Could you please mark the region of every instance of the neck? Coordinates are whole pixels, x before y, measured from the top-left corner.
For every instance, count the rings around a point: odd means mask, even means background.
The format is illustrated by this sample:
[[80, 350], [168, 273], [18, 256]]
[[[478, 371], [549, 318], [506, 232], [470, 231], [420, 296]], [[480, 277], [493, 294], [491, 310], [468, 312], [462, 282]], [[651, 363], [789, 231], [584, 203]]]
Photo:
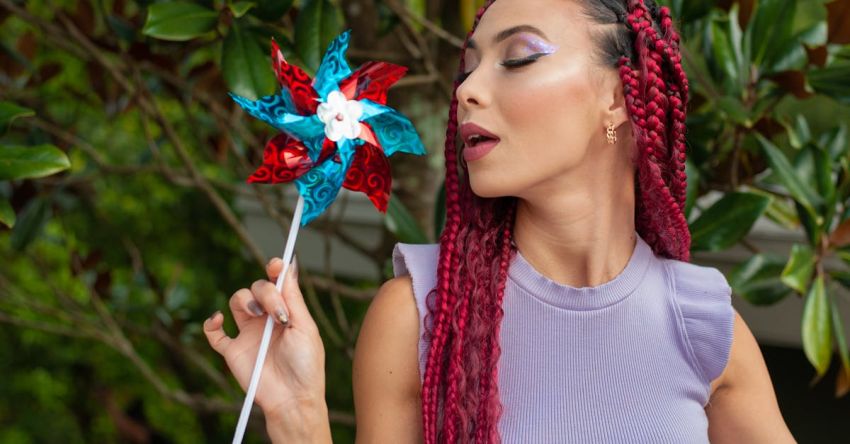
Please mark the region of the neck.
[[536, 197], [521, 197], [518, 202], [514, 233], [514, 241], [525, 259], [543, 275], [556, 282], [576, 287], [591, 287], [603, 284], [613, 279], [625, 268], [634, 250], [636, 242], [634, 219], [634, 188], [632, 179], [625, 180], [621, 177], [606, 184], [592, 183], [585, 187], [558, 187], [561, 193], [538, 193]]

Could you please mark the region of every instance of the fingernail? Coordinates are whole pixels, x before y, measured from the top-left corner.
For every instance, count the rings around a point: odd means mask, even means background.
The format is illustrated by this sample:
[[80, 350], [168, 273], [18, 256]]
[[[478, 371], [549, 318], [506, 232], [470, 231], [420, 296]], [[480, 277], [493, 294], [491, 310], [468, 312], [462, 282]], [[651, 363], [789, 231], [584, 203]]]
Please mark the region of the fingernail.
[[211, 314], [207, 320], [211, 320], [216, 317], [219, 312], [220, 314], [220, 310], [218, 310]]
[[288, 324], [289, 320], [287, 313], [282, 308], [278, 308], [275, 312], [275, 315], [277, 319], [281, 324], [285, 326]]
[[252, 300], [247, 305], [250, 312], [256, 316], [262, 316], [264, 312], [262, 308], [258, 305], [256, 301]]

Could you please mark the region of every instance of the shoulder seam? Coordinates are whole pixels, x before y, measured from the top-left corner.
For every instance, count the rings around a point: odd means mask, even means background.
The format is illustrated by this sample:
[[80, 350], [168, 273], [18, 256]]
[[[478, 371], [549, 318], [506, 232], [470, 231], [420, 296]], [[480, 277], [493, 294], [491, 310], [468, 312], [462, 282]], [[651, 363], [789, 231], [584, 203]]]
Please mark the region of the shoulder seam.
[[675, 271], [669, 260], [664, 261], [665, 268], [670, 276], [670, 285], [673, 287], [671, 292], [677, 319], [677, 324], [685, 342], [691, 364], [699, 374], [703, 383], [710, 386], [705, 370], [700, 363], [688, 334], [683, 313], [682, 313], [677, 294], [678, 289]]

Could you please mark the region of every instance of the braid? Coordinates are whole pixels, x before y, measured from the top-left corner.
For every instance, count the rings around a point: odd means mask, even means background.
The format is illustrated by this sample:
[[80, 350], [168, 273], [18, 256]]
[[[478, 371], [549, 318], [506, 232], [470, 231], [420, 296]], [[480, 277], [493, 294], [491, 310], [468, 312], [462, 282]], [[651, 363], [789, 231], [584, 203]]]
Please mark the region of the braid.
[[[427, 298], [438, 301], [439, 306], [429, 310], [429, 315], [433, 320], [427, 363], [423, 379], [422, 398], [423, 424], [425, 431], [426, 443], [435, 443], [437, 429], [439, 418], [438, 391], [441, 387], [443, 350], [449, 337], [446, 333], [450, 306], [454, 295], [449, 290], [452, 270], [456, 268], [455, 242], [460, 225], [460, 211], [457, 174], [455, 161], [456, 157], [454, 142], [457, 132], [457, 119], [449, 119], [445, 148], [446, 154], [446, 188], [447, 224], [441, 236], [440, 254], [441, 258], [438, 264], [438, 286], [435, 299], [433, 290]], [[454, 115], [457, 107], [457, 98], [453, 97], [450, 107], [450, 114]]]
[[671, 95], [670, 99], [672, 106], [672, 124], [669, 137], [672, 141], [673, 164], [672, 189], [682, 212], [684, 212], [685, 206], [687, 182], [687, 177], [685, 172], [686, 148], [685, 126], [687, 99], [689, 95], [689, 83], [681, 63], [682, 59], [679, 49], [679, 36], [673, 27], [673, 21], [668, 7], [662, 7], [660, 11], [661, 17], [661, 28], [667, 40], [665, 47], [669, 63], [673, 71], [672, 82], [670, 86]]
[[[687, 85], [678, 55], [677, 36], [673, 30], [668, 8], [657, 9], [653, 0], [629, 0], [629, 13], [626, 21], [635, 35], [634, 46], [638, 59], [639, 72], [629, 66], [631, 61], [624, 56], [620, 61], [620, 75], [628, 96], [642, 95], [642, 101], [629, 104], [635, 131], [636, 141], [639, 152], [638, 174], [641, 203], [636, 210], [636, 226], [646, 234], [645, 239], [664, 256], [689, 260], [690, 237], [684, 213], [684, 200], [686, 185], [686, 177], [684, 171], [684, 155], [685, 101], [682, 97], [683, 92], [687, 95]], [[653, 9], [666, 29], [667, 39], [662, 39], [654, 26]], [[672, 74], [665, 69], [672, 67]], [[666, 124], [670, 120], [669, 132]], [[671, 86], [666, 85], [669, 78]]]
[[[459, 278], [463, 275], [459, 267], [462, 251], [458, 248], [461, 243], [462, 211], [461, 203], [469, 200], [468, 184], [460, 186], [456, 142], [458, 122], [456, 116], [458, 103], [456, 92], [460, 82], [456, 80], [454, 84], [444, 147], [446, 174], [446, 225], [440, 237], [440, 259], [438, 263], [438, 286], [428, 294], [425, 337], [429, 342], [426, 365], [423, 377], [422, 398], [423, 429], [426, 444], [433, 444], [444, 441], [444, 431], [455, 436], [454, 417], [463, 416], [468, 412], [458, 412], [457, 393], [463, 389], [457, 382], [461, 367], [456, 359], [449, 361], [447, 351], [452, 351], [455, 357], [462, 356], [463, 340], [449, 333], [456, 330], [465, 331], [468, 315], [469, 297], [464, 297], [461, 303], [465, 308], [461, 325], [452, 322], [453, 312], [459, 298], [459, 291], [453, 291], [453, 274]], [[477, 12], [473, 27], [467, 35], [461, 53], [465, 52], [469, 38], [484, 12], [494, 0], [488, 0], [484, 6]], [[450, 393], [442, 393], [446, 388], [442, 378], [449, 372]], [[463, 72], [464, 66], [462, 55], [458, 72]], [[442, 399], [445, 394], [450, 394], [450, 398]], [[464, 288], [464, 293], [469, 294], [468, 288]]]

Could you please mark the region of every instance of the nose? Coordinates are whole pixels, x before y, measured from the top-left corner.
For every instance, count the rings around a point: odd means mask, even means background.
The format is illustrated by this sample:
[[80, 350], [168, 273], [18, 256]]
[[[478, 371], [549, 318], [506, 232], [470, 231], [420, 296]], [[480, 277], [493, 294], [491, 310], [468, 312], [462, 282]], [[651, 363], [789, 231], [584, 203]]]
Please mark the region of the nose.
[[465, 111], [476, 108], [486, 107], [490, 101], [487, 90], [484, 86], [487, 83], [481, 80], [481, 68], [479, 67], [469, 74], [463, 82], [458, 86], [457, 91], [458, 106]]

